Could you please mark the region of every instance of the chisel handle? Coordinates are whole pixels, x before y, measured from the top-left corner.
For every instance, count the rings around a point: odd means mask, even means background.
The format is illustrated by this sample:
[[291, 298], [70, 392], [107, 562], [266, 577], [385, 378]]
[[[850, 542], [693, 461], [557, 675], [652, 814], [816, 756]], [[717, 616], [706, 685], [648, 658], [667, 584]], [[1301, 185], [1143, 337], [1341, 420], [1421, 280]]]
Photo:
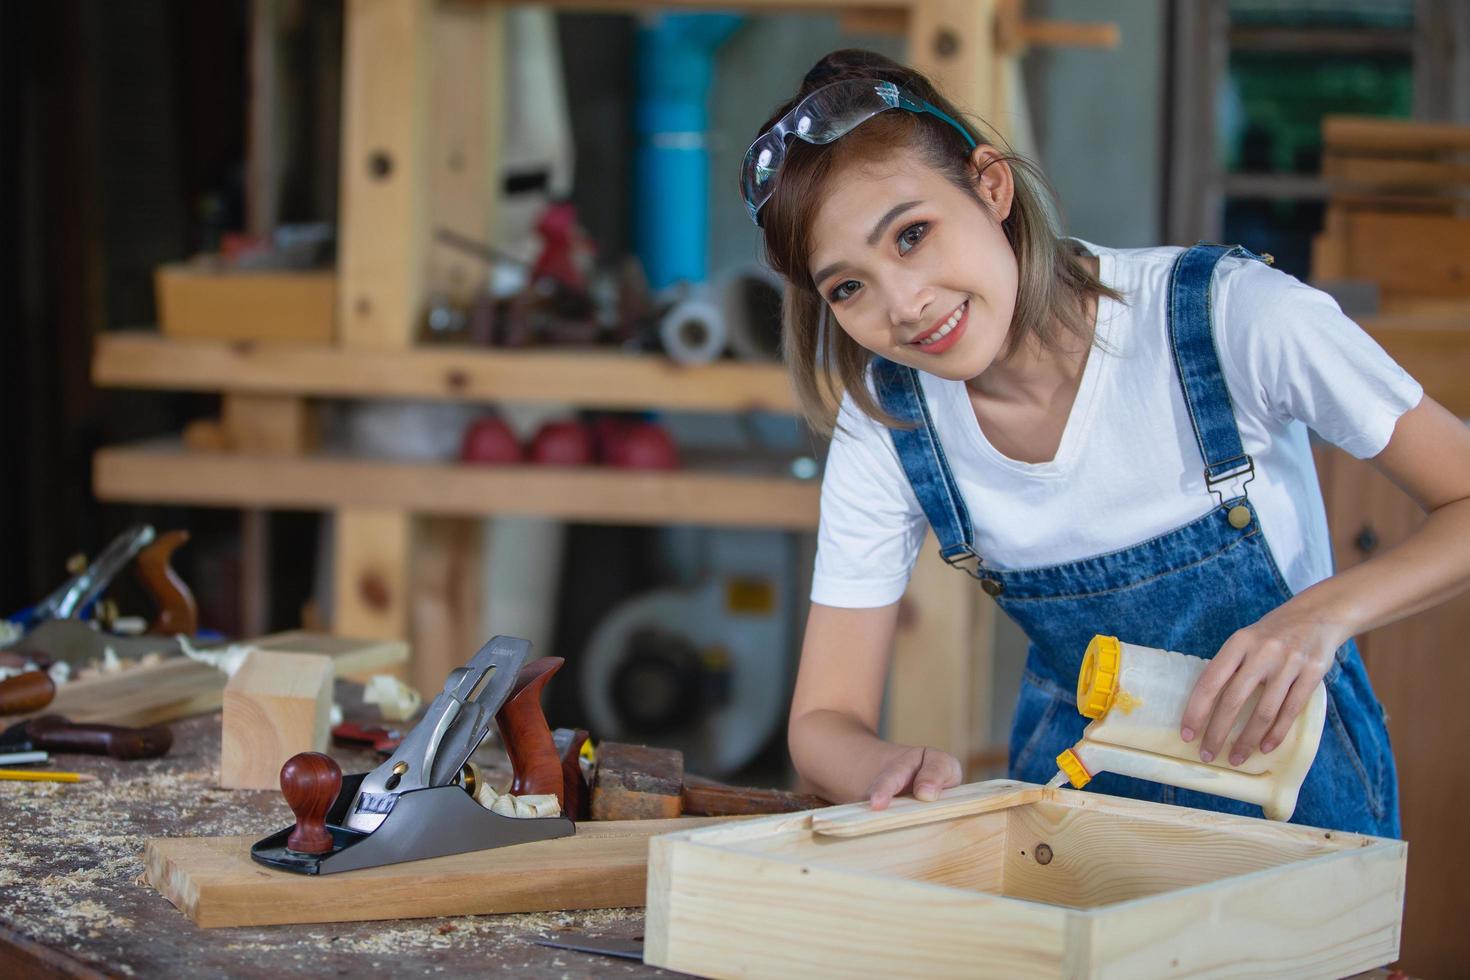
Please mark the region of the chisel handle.
[[30, 713], [41, 709], [52, 701], [56, 692], [55, 684], [45, 671], [31, 670], [0, 681], [0, 715]]
[[172, 745], [172, 732], [167, 726], [161, 725], [144, 728], [133, 728], [96, 724], [74, 724], [59, 716], [49, 715], [32, 720], [25, 729], [34, 748], [51, 752], [107, 755], [120, 760], [151, 758], [164, 755]]

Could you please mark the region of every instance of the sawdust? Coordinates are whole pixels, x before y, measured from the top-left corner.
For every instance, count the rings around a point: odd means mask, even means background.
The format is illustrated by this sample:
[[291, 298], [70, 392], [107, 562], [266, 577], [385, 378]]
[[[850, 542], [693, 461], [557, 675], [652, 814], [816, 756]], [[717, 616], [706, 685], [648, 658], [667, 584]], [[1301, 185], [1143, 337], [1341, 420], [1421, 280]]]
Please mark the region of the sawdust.
[[[192, 972], [231, 974], [254, 971], [303, 972], [331, 963], [326, 972], [462, 975], [470, 963], [486, 971], [515, 970], [529, 977], [592, 977], [629, 971], [648, 977], [657, 972], [645, 966], [536, 947], [535, 940], [571, 931], [595, 937], [641, 934], [643, 909], [613, 909], [200, 931], [144, 881], [143, 849], [149, 837], [262, 835], [287, 824], [292, 816], [278, 792], [218, 789], [218, 715], [211, 731], [201, 718], [197, 727], [211, 733], [200, 738], [177, 726], [174, 756], [120, 764], [73, 755], [66, 758], [66, 768], [99, 774], [99, 782], [76, 784], [10, 782], [0, 785], [0, 918], [10, 929], [118, 974]], [[502, 758], [482, 760], [488, 772], [508, 771]], [[158, 944], [158, 937], [177, 933], [177, 942]]]

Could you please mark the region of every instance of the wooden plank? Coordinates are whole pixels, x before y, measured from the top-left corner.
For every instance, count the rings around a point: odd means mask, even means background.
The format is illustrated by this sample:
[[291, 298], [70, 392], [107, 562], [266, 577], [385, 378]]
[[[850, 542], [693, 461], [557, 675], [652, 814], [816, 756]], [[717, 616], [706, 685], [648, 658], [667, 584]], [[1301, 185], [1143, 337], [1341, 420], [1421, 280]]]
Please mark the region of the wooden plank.
[[338, 507], [335, 512], [334, 540], [332, 630], [336, 635], [408, 638], [410, 618], [407, 591], [411, 542], [411, 515], [401, 508]]
[[100, 500], [216, 506], [255, 506], [282, 509], [332, 510], [337, 508], [410, 509], [419, 513], [460, 516], [535, 515], [575, 520], [662, 526], [682, 524], [761, 527], [807, 530], [817, 527], [820, 488], [816, 481], [691, 471], [650, 471], [524, 466], [487, 467], [310, 457], [300, 459], [186, 451], [174, 444], [150, 444], [145, 446], [104, 448], [94, 456], [93, 489]]
[[[1300, 978], [1340, 977], [1395, 961], [1399, 955], [1406, 845], [1398, 841], [1383, 841], [1373, 846], [1314, 857], [1291, 865], [1269, 868], [1097, 910], [1089, 937], [1094, 977], [1201, 976]], [[1177, 863], [1186, 866], [1194, 861], [1193, 854]], [[1122, 842], [1116, 835], [1108, 846]]]
[[[139, 726], [166, 722], [221, 709], [227, 679], [224, 673], [209, 665], [175, 655], [154, 666], [140, 666], [109, 675], [73, 680], [61, 686], [51, 704], [36, 714], [60, 714], [74, 721]], [[397, 641], [370, 641], [293, 631], [240, 642], [266, 650], [326, 654], [332, 657], [336, 676], [348, 676], [391, 666], [408, 659], [407, 645]], [[17, 721], [30, 716], [15, 716], [7, 721]]]
[[431, 238], [428, 247], [427, 283], [429, 291], [466, 305], [472, 302], [486, 280], [486, 266], [482, 259], [444, 244], [432, 236], [444, 228], [470, 240], [489, 243], [493, 238], [494, 214], [501, 184], [498, 147], [503, 121], [502, 76], [505, 8], [475, 0], [438, 0], [432, 11], [433, 59], [430, 96], [429, 199]]
[[237, 271], [180, 264], [166, 264], [155, 267], [154, 277], [160, 327], [163, 335], [186, 342], [201, 340], [236, 342], [330, 344], [334, 335], [337, 278], [331, 271]]
[[1470, 126], [1451, 123], [1429, 123], [1416, 121], [1373, 117], [1328, 115], [1321, 120], [1324, 151], [1331, 152], [1346, 150], [1385, 152], [1426, 152], [1470, 149]]
[[428, 231], [427, 106], [433, 0], [349, 0], [346, 15], [343, 94], [338, 317], [339, 337], [343, 345], [401, 350], [412, 344], [423, 310], [423, 288]]
[[391, 351], [313, 345], [259, 344], [212, 341], [172, 342], [150, 331], [110, 331], [96, 337], [91, 376], [96, 386], [188, 391], [229, 391], [325, 397], [378, 398], [555, 403], [581, 407], [707, 411], [748, 411], [795, 412], [795, 400], [781, 365], [728, 362], [686, 368], [658, 355], [634, 356], [603, 350], [551, 350], [503, 351], [425, 347]]
[[1419, 296], [1458, 297], [1470, 296], [1470, 220], [1435, 214], [1403, 214], [1356, 211], [1343, 215], [1344, 248], [1348, 263], [1345, 273], [1348, 278], [1368, 279], [1378, 283], [1387, 299], [1392, 294]]
[[909, 797], [895, 798], [887, 809], [875, 811], [865, 802], [820, 810], [812, 816], [811, 831], [823, 837], [859, 837], [1015, 807], [1040, 801], [1045, 796], [1043, 787], [1006, 780], [995, 780], [956, 787], [945, 791], [938, 801], [925, 802]]
[[663, 820], [580, 823], [575, 836], [336, 874], [304, 876], [259, 865], [248, 854], [255, 837], [165, 838], [147, 840], [144, 856], [146, 881], [198, 925], [206, 928], [312, 922], [334, 922], [638, 906], [645, 900], [648, 839], [654, 835], [719, 822], [730, 818], [683, 818]]

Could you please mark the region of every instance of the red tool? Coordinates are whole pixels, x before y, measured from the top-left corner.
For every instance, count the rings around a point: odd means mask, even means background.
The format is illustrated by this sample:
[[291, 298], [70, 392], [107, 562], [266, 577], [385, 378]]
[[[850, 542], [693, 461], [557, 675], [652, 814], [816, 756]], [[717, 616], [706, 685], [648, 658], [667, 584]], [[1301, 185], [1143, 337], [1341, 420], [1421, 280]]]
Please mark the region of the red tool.
[[595, 449], [593, 436], [589, 427], [583, 423], [575, 421], [551, 421], [542, 425], [532, 440], [530, 455], [532, 461], [543, 465], [562, 466], [580, 466], [595, 462]]
[[497, 416], [487, 416], [476, 420], [467, 427], [463, 437], [460, 457], [463, 462], [482, 464], [503, 464], [520, 462], [523, 458], [522, 448], [509, 426]]
[[330, 732], [335, 740], [369, 745], [377, 752], [384, 755], [391, 755], [397, 748], [403, 737], [403, 733], [399, 730], [377, 726], [370, 726], [349, 722], [344, 722], [333, 727]]

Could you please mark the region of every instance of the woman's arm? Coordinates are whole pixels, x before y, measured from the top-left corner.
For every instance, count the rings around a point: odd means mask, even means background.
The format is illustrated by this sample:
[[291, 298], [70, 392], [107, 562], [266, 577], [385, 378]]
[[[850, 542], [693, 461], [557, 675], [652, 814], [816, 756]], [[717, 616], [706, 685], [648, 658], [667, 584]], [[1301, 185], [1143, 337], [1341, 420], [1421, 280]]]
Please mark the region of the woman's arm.
[[819, 795], [838, 803], [868, 798], [876, 809], [886, 807], [891, 798], [912, 788], [920, 799], [935, 799], [941, 789], [959, 784], [963, 773], [955, 758], [937, 749], [897, 745], [879, 739], [877, 731], [897, 618], [898, 603], [876, 608], [850, 609], [811, 604], [788, 726], [788, 745], [797, 771]]
[[1335, 650], [1349, 638], [1435, 606], [1470, 587], [1470, 427], [1429, 397], [1399, 418], [1389, 443], [1371, 462], [1430, 515], [1423, 525], [1399, 544], [1370, 559], [1310, 587], [1253, 625], [1234, 634], [1201, 676], [1189, 702], [1180, 731], [1186, 742], [1202, 730], [1201, 757], [1208, 761], [1219, 752], [1244, 703], [1258, 687], [1265, 686], [1255, 711], [1231, 749], [1231, 763], [1237, 765], [1258, 748], [1269, 753], [1281, 740], [1332, 663]]

